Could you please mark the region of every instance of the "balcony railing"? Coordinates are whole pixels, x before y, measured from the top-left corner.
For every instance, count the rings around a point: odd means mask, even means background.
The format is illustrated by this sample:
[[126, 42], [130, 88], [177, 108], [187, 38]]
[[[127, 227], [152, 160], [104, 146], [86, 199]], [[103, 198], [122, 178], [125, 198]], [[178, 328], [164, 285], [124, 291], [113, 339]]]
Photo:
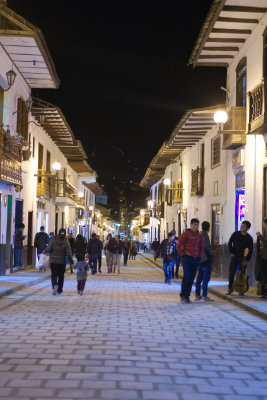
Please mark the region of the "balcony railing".
[[37, 174], [37, 196], [40, 197], [50, 198], [55, 199], [56, 195], [56, 177], [52, 176], [48, 176], [51, 174], [50, 173], [45, 171], [43, 167], [42, 169], [38, 169]]
[[0, 126], [0, 179], [8, 182], [14, 184], [22, 185], [22, 177], [21, 164], [22, 154], [20, 141], [16, 138], [11, 135], [7, 132]]
[[191, 196], [202, 196], [204, 193], [204, 169], [202, 168], [197, 167], [194, 171], [192, 168], [191, 175]]
[[265, 133], [267, 129], [266, 101], [266, 87], [264, 79], [258, 86], [249, 93], [249, 132], [252, 133], [256, 131], [259, 133]]
[[173, 182], [173, 190], [174, 188], [172, 198], [173, 202], [177, 202], [179, 203], [183, 201], [183, 182], [181, 181], [175, 180], [177, 181]]
[[59, 197], [66, 197], [71, 199], [76, 202], [77, 196], [77, 191], [75, 187], [74, 187], [64, 179], [57, 179], [56, 184], [57, 187], [56, 192], [56, 196]]
[[223, 130], [219, 132], [223, 133], [223, 138], [222, 149], [235, 149], [245, 144], [246, 144], [246, 134], [245, 136], [246, 128], [246, 107], [232, 107], [230, 111], [228, 116], [228, 120], [223, 126]]

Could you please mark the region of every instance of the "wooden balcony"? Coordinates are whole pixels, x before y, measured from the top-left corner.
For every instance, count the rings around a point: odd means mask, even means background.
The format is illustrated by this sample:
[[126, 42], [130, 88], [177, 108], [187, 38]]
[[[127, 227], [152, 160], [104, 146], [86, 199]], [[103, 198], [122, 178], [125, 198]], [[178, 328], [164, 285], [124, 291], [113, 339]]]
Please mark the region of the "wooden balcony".
[[4, 127], [0, 127], [0, 179], [12, 184], [18, 185], [22, 185], [22, 174], [21, 167], [22, 153], [21, 149], [22, 147], [20, 141], [9, 133], [2, 128]]
[[181, 203], [183, 200], [183, 182], [181, 181], [175, 180], [177, 181], [173, 182], [173, 189], [172, 199], [173, 202]]
[[37, 174], [37, 197], [42, 197], [55, 199], [56, 197], [56, 177], [52, 176], [48, 176], [51, 174], [43, 169], [38, 169]]
[[245, 136], [246, 128], [246, 107], [232, 107], [229, 113], [228, 120], [223, 126], [223, 130], [220, 131], [221, 134], [223, 134], [223, 138], [222, 149], [235, 149], [241, 146], [246, 144], [246, 134]]
[[157, 217], [160, 218], [164, 218], [165, 202], [163, 201], [159, 203], [157, 207]]
[[267, 124], [266, 101], [266, 87], [264, 79], [258, 86], [249, 93], [249, 133], [267, 133]]
[[194, 171], [192, 168], [191, 175], [191, 196], [200, 196], [204, 195], [204, 169], [202, 168], [197, 167]]
[[77, 196], [77, 192], [76, 188], [66, 181], [66, 179], [57, 179], [56, 184], [57, 187], [56, 192], [56, 197], [64, 197], [72, 200], [76, 202]]

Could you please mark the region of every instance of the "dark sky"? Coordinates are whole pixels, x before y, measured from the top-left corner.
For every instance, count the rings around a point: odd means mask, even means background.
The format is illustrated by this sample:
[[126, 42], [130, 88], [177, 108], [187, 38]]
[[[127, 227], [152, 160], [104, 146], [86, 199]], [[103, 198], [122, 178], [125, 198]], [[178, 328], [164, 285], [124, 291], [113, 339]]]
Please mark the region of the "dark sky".
[[76, 137], [81, 140], [87, 152], [90, 165], [98, 172], [99, 182], [104, 184], [112, 207], [116, 207], [118, 194], [123, 188], [126, 192], [128, 199], [142, 205], [146, 195], [138, 188], [138, 184], [143, 176], [149, 163], [163, 142], [169, 135], [186, 109], [214, 105], [224, 101], [224, 93], [218, 88], [225, 85], [225, 70], [221, 68], [193, 68], [186, 65], [198, 34], [211, 5], [211, 0], [172, 1], [168, 0], [156, 1], [115, 1], [105, 0], [96, 2], [76, 1], [68, 3], [64, 0], [46, 0], [42, 2], [34, 0], [8, 0], [8, 6], [37, 26], [42, 29], [61, 81], [60, 89], [56, 90], [38, 90], [35, 95], [61, 107]]

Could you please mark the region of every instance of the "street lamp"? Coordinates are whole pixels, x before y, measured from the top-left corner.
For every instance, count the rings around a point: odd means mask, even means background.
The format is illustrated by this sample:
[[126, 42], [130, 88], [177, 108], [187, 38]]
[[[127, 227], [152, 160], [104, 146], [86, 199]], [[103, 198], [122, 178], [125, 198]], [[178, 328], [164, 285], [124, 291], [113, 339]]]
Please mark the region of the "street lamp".
[[60, 171], [61, 169], [61, 163], [57, 161], [52, 164], [52, 169], [55, 171]]
[[80, 198], [84, 197], [84, 193], [80, 191], [78, 193], [78, 197]]
[[148, 207], [151, 207], [152, 209], [153, 205], [153, 200], [149, 200], [147, 203]]
[[171, 180], [169, 178], [165, 178], [163, 182], [163, 183], [165, 186], [169, 186], [171, 184]]
[[90, 207], [89, 205], [89, 210], [92, 211], [93, 211], [94, 207], [91, 205]]
[[214, 113], [214, 120], [216, 123], [217, 124], [223, 124], [227, 122], [228, 118], [228, 114], [223, 110], [219, 110]]
[[1, 89], [4, 91], [8, 91], [13, 85], [15, 81], [15, 79], [17, 74], [12, 70], [14, 69], [10, 70], [6, 73], [7, 78], [8, 88], [6, 89]]
[[143, 215], [141, 216], [145, 215], [145, 211], [143, 210], [142, 210], [140, 211], [140, 215]]

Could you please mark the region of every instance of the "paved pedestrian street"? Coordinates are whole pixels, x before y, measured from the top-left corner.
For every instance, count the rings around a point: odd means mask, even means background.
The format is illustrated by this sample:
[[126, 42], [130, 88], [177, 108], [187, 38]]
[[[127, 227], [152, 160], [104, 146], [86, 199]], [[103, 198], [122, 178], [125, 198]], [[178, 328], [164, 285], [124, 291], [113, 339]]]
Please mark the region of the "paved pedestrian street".
[[181, 304], [179, 298], [180, 283], [175, 280], [170, 286], [163, 283], [163, 271], [138, 255], [137, 261], [130, 261], [128, 267], [123, 267], [120, 274], [106, 274], [106, 266], [102, 267], [103, 273], [88, 277], [84, 296], [77, 296], [75, 274], [66, 273], [64, 292], [61, 296], [52, 296], [49, 281], [39, 283], [0, 300], [0, 399], [38, 400], [55, 399], [183, 400], [246, 400], [267, 399], [267, 322], [215, 297], [215, 303], [197, 302], [190, 304]]

